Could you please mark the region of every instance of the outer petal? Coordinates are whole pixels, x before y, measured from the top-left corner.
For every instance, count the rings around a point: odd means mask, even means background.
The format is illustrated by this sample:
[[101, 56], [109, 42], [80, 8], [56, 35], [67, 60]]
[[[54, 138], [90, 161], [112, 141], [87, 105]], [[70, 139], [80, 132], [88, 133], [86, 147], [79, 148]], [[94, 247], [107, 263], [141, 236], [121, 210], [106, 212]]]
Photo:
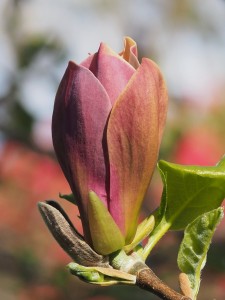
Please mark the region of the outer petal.
[[100, 47], [97, 53], [87, 58], [81, 65], [89, 68], [102, 84], [110, 98], [112, 105], [117, 98], [124, 89], [133, 74], [134, 74], [135, 70], [130, 64], [105, 44], [101, 43]]
[[101, 84], [89, 70], [72, 62], [70, 62], [61, 82], [56, 96], [52, 122], [52, 132], [54, 148], [61, 166], [74, 194], [75, 194], [78, 200], [78, 205], [87, 240], [89, 237], [89, 232], [87, 222], [87, 208], [88, 194], [89, 190], [94, 190], [107, 204], [106, 187], [108, 182], [105, 159], [103, 151], [106, 144], [104, 136], [104, 132], [111, 106], [109, 98]]
[[158, 92], [158, 111], [159, 129], [159, 147], [161, 142], [161, 141], [165, 125], [166, 121], [168, 104], [168, 95], [166, 85], [162, 75], [160, 72], [160, 71], [155, 63], [152, 64], [155, 64], [156, 70], [158, 70], [158, 83], [159, 87]]
[[137, 227], [137, 220], [141, 204], [150, 181], [158, 156], [160, 124], [159, 111], [162, 92], [164, 85], [159, 69], [153, 62], [147, 59], [143, 59], [142, 63], [128, 84], [125, 90], [120, 96], [112, 110], [109, 120], [107, 132], [107, 138], [110, 166], [110, 203], [109, 208], [112, 216], [126, 237], [126, 243], [129, 243], [134, 235]]
[[137, 46], [135, 41], [129, 37], [125, 37], [124, 42], [124, 49], [120, 54], [123, 58], [124, 59], [128, 62], [136, 69], [138, 68], [140, 64], [138, 60], [138, 53]]

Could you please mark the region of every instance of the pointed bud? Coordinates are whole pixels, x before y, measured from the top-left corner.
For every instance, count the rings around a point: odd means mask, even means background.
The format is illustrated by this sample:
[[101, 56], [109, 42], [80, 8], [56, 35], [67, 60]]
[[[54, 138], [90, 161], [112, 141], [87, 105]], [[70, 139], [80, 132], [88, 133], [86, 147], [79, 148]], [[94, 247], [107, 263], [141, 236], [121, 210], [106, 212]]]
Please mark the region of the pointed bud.
[[73, 260], [82, 265], [87, 266], [97, 266], [108, 267], [109, 265], [106, 258], [98, 254], [86, 243], [76, 230], [72, 224], [68, 217], [64, 211], [58, 203], [54, 201], [48, 201], [46, 202], [39, 202], [38, 204], [39, 210], [45, 222], [52, 234], [59, 244], [70, 256]]

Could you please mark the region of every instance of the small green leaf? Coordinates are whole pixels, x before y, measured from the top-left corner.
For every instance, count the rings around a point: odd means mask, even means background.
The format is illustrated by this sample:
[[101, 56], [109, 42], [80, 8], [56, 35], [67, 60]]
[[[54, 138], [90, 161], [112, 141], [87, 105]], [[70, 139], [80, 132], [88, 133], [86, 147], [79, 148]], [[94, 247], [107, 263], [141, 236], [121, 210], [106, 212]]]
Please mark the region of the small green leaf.
[[68, 264], [69, 269], [72, 274], [78, 277], [82, 280], [89, 283], [104, 286], [108, 286], [118, 284], [129, 284], [134, 285], [136, 281], [136, 276], [111, 268], [95, 267], [85, 267], [76, 263], [73, 262]]
[[151, 233], [155, 225], [155, 217], [152, 215], [151, 215], [145, 219], [139, 224], [135, 235], [131, 243], [125, 246], [124, 249], [126, 253], [130, 252], [132, 250], [144, 239]]
[[124, 238], [119, 228], [115, 222], [111, 215], [103, 203], [93, 191], [89, 192], [88, 214], [89, 224], [93, 247], [96, 252], [103, 255], [107, 255], [118, 250], [122, 249], [125, 243]]
[[78, 264], [74, 262], [72, 262], [68, 264], [68, 267], [71, 273], [76, 276], [80, 278], [82, 280], [86, 282], [93, 283], [99, 283], [103, 281], [104, 281], [104, 276], [98, 272], [96, 271], [94, 267], [86, 267]]
[[178, 257], [178, 265], [181, 271], [187, 275], [190, 282], [193, 295], [193, 299], [195, 300], [199, 289], [200, 283], [200, 279], [201, 271], [205, 264], [208, 250], [214, 233], [217, 226], [220, 222], [223, 216], [223, 208], [219, 208], [203, 214], [195, 219], [193, 222], [186, 227], [183, 240], [180, 246]]

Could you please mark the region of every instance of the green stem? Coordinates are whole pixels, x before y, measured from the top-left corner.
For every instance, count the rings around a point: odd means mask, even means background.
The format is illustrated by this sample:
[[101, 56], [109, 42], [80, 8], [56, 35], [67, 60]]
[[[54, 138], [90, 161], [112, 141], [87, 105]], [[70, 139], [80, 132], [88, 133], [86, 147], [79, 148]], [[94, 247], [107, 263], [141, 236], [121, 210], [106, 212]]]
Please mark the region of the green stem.
[[145, 261], [149, 255], [151, 251], [158, 242], [162, 237], [169, 229], [171, 225], [172, 224], [165, 222], [163, 219], [158, 226], [154, 229], [146, 245], [142, 251], [141, 254], [142, 259]]
[[133, 255], [127, 255], [124, 250], [119, 250], [121, 251], [114, 252], [114, 253], [110, 255], [109, 259], [110, 261], [110, 265], [114, 268], [121, 271], [126, 272], [130, 274], [136, 275], [137, 271], [144, 267], [144, 268], [147, 267], [142, 259], [138, 256], [133, 253]]

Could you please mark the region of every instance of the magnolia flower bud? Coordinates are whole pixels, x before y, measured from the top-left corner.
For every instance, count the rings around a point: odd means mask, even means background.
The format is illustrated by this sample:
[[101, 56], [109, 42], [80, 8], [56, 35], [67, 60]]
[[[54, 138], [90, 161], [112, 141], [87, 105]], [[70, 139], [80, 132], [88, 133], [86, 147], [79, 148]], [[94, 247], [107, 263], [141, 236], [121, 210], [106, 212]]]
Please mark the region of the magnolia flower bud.
[[[125, 49], [120, 54], [116, 53], [105, 44], [101, 44], [98, 52], [90, 56], [80, 64], [70, 62], [61, 82], [56, 96], [52, 122], [52, 133], [54, 146], [57, 157], [77, 202], [84, 231], [84, 240], [100, 254], [112, 253], [115, 249], [131, 242], [137, 229], [140, 208], [157, 162], [159, 147], [165, 122], [167, 106], [167, 93], [161, 73], [155, 63], [145, 57], [140, 64], [137, 58], [137, 49], [136, 44], [131, 38], [125, 38]], [[102, 214], [102, 221], [97, 222], [95, 213], [89, 194], [92, 190], [103, 204], [108, 217]], [[112, 243], [99, 248], [103, 236], [101, 226], [106, 226], [109, 236], [117, 235], [116, 244]], [[93, 231], [93, 219], [98, 223]], [[102, 205], [100, 211], [104, 211]], [[100, 213], [97, 218], [101, 218]], [[109, 219], [113, 221], [108, 223]]]

